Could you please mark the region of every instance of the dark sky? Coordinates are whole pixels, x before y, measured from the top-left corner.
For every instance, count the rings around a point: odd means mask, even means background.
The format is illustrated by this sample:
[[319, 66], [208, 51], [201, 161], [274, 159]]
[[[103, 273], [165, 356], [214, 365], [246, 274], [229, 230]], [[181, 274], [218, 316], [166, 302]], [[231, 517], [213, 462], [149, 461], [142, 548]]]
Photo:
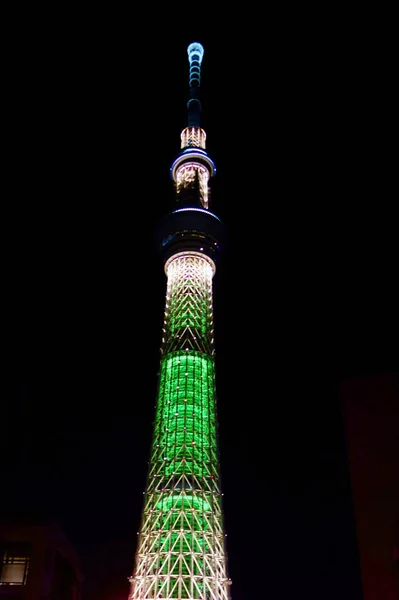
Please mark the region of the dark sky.
[[294, 22], [272, 22], [258, 35], [249, 35], [236, 26], [161, 32], [148, 26], [144, 38], [139, 37], [139, 22], [131, 30], [123, 18], [108, 21], [103, 14], [100, 26], [87, 22], [63, 28], [58, 21], [21, 47], [15, 41], [11, 125], [15, 130], [9, 153], [12, 184], [5, 199], [10, 211], [3, 223], [5, 241], [3, 292], [7, 300], [7, 361], [3, 379], [5, 412], [0, 424], [3, 457], [1, 511], [58, 517], [81, 556], [86, 579], [86, 600], [127, 598], [150, 447], [166, 278], [153, 240], [157, 220], [173, 207], [173, 190], [168, 170], [180, 147], [180, 131], [185, 127], [188, 86], [187, 44], [199, 40], [205, 48], [202, 76], [203, 125], [208, 135], [207, 149], [218, 169], [212, 184], [212, 210], [225, 221], [228, 245], [215, 277], [216, 358], [222, 480], [233, 600], [292, 598], [360, 599], [358, 566], [343, 429], [337, 391], [346, 378], [397, 370], [397, 236], [394, 213], [397, 196], [393, 158], [388, 148], [389, 96], [376, 63], [372, 38], [364, 42], [352, 30], [296, 29]]

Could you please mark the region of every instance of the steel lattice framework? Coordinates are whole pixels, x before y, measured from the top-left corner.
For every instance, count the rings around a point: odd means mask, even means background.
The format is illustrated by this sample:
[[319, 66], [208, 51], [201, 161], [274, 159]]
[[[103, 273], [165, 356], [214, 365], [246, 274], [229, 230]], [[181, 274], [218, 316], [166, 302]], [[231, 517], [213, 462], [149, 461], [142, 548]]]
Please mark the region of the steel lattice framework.
[[[193, 206], [172, 212], [161, 235], [167, 282], [159, 378], [151, 455], [135, 561], [135, 569], [131, 581], [130, 600], [156, 599], [161, 600], [230, 600], [230, 581], [227, 572], [220, 479], [217, 426], [212, 280], [215, 273], [214, 254], [218, 248], [217, 232], [219, 219], [207, 210], [208, 194], [201, 193], [203, 182], [194, 172], [199, 192], [199, 207]], [[182, 136], [183, 151], [174, 164], [173, 177], [177, 186], [193, 185], [193, 168], [202, 173], [206, 164], [208, 175], [213, 173], [213, 164], [202, 149], [196, 154], [192, 139], [200, 140], [204, 147], [205, 132], [195, 125]]]

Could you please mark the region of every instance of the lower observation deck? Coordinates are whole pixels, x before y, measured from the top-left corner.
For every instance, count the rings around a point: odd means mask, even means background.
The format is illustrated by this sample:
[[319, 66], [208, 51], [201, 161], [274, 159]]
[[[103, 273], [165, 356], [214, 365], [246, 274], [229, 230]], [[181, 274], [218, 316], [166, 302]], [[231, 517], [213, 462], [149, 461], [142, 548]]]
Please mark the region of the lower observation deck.
[[162, 221], [159, 227], [157, 236], [162, 257], [165, 262], [174, 254], [185, 251], [193, 251], [203, 253], [214, 261], [216, 261], [224, 242], [224, 228], [223, 224], [219, 218], [208, 210], [197, 208], [185, 207], [168, 214]]

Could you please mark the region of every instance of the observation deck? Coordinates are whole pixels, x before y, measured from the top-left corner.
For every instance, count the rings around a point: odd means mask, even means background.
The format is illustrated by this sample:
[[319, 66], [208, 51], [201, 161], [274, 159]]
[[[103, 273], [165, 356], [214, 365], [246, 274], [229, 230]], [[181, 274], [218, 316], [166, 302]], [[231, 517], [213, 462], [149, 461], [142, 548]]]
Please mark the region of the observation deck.
[[203, 254], [216, 263], [223, 245], [224, 227], [220, 219], [214, 214], [208, 210], [202, 208], [190, 207], [182, 207], [170, 213], [164, 217], [158, 229], [158, 238], [161, 254], [165, 264], [171, 256], [178, 253], [190, 251]]

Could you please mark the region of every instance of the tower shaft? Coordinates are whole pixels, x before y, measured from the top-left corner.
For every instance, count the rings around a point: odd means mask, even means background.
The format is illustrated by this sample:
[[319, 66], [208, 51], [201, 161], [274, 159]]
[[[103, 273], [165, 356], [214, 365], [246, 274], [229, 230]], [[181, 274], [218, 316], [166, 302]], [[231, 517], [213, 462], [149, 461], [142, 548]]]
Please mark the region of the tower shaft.
[[[161, 600], [230, 600], [223, 519], [217, 427], [212, 283], [219, 244], [220, 220], [204, 207], [204, 186], [215, 169], [205, 150], [205, 134], [198, 125], [191, 130], [193, 137], [183, 130], [182, 139], [187, 143], [171, 168], [177, 191], [189, 187], [190, 193], [176, 194], [185, 205], [166, 217], [160, 231], [160, 240], [167, 282], [156, 409], [150, 462], [136, 552], [134, 573], [131, 579], [130, 600], [156, 599]], [[201, 46], [196, 43], [194, 81], [198, 85]]]

